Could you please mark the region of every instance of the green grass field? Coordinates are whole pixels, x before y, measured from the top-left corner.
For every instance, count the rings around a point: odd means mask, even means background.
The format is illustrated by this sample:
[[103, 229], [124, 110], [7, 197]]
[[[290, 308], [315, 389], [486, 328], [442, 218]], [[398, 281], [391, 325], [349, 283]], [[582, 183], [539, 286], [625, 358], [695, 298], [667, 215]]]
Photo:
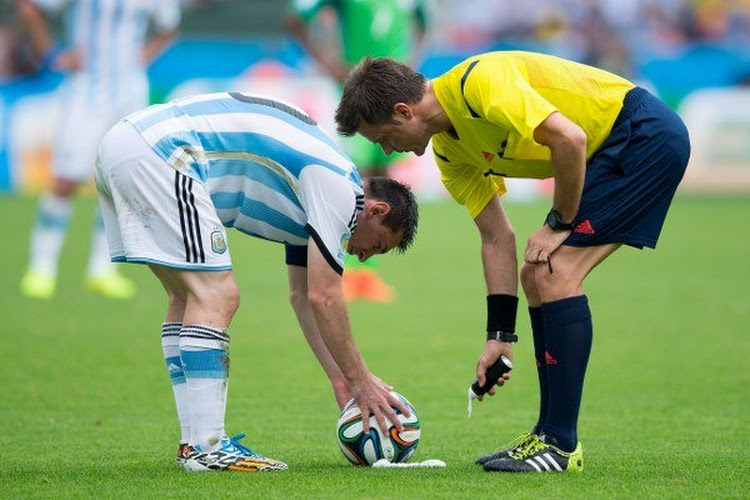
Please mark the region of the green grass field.
[[[230, 244], [243, 301], [232, 326], [232, 367], [227, 418], [228, 432], [247, 432], [250, 447], [290, 463], [290, 471], [265, 475], [221, 474], [188, 475], [174, 466], [178, 429], [168, 378], [160, 352], [160, 327], [165, 301], [160, 286], [145, 268], [130, 266], [124, 270], [140, 287], [136, 300], [116, 303], [92, 295], [81, 287], [94, 200], [80, 200], [64, 251], [57, 297], [45, 303], [20, 298], [16, 287], [26, 264], [28, 230], [35, 214], [34, 199], [0, 197], [5, 242], [0, 248], [2, 386], [0, 390], [0, 498], [63, 497], [191, 498], [195, 497], [304, 498], [748, 498], [750, 485], [750, 317], [749, 198], [676, 200], [657, 251], [621, 250], [595, 271], [587, 286], [594, 316], [594, 344], [578, 431], [585, 448], [586, 470], [582, 475], [500, 475], [483, 473], [472, 461], [531, 427], [537, 415], [537, 385], [528, 319], [521, 305], [515, 375], [499, 396], [475, 407], [475, 415], [467, 420], [465, 396], [484, 337], [484, 292], [477, 233], [463, 209], [451, 203], [424, 204], [417, 244], [407, 255], [383, 258], [382, 273], [401, 293], [394, 305], [353, 304], [350, 310], [356, 338], [371, 369], [414, 402], [423, 423], [422, 441], [415, 459], [440, 458], [449, 464], [444, 470], [375, 470], [350, 466], [337, 448], [334, 431], [338, 412], [324, 375], [306, 344], [288, 304], [282, 247], [232, 233]], [[547, 203], [507, 206], [521, 245], [546, 214]]]

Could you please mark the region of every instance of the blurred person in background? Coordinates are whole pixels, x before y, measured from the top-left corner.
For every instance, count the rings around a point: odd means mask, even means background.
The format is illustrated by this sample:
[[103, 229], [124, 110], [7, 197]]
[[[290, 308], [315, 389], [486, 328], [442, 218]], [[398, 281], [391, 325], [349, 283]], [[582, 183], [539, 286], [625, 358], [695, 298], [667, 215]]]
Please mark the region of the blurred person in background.
[[[20, 284], [21, 292], [28, 297], [44, 299], [53, 297], [56, 287], [59, 256], [69, 224], [72, 198], [79, 187], [90, 179], [99, 141], [106, 130], [122, 117], [148, 105], [148, 83], [145, 68], [175, 38], [180, 18], [178, 0], [161, 0], [156, 2], [138, 0], [16, 0], [17, 11], [22, 25], [29, 36], [41, 69], [65, 72], [67, 76], [60, 90], [63, 105], [54, 144], [52, 165], [53, 181], [52, 190], [41, 197], [38, 212], [31, 236], [29, 266]], [[111, 263], [101, 216], [97, 210], [85, 284], [91, 291], [112, 298], [131, 298], [135, 292], [133, 283], [120, 275]], [[67, 9], [65, 43], [56, 44], [49, 29], [46, 14]], [[152, 23], [153, 35], [148, 39], [149, 19]]]
[[479, 231], [487, 297], [487, 334], [485, 346], [476, 366], [476, 378], [484, 385], [486, 371], [502, 354], [512, 358], [517, 308], [518, 271], [515, 234], [499, 199], [506, 191], [504, 177], [554, 179], [553, 203], [543, 225], [528, 238], [520, 278], [529, 307], [540, 392], [539, 416], [533, 428], [505, 449], [477, 460], [487, 471], [516, 472], [583, 471], [583, 450], [577, 434], [578, 414], [593, 335], [591, 312], [582, 286], [589, 273], [623, 244], [641, 249], [655, 247], [673, 197], [685, 171], [690, 153], [688, 134], [683, 122], [666, 104], [624, 78], [599, 69], [552, 56], [530, 52], [513, 51], [487, 53], [470, 57], [431, 82], [404, 64], [385, 58], [363, 60], [350, 74], [335, 117], [340, 134], [360, 134], [382, 147], [385, 153], [408, 150], [423, 155], [430, 140], [443, 183], [454, 199], [468, 210]]
[[[388, 57], [415, 65], [420, 54], [427, 26], [424, 0], [292, 0], [287, 21], [288, 30], [327, 73], [341, 85], [351, 69], [364, 56]], [[344, 292], [348, 300], [362, 299], [377, 302], [389, 302], [395, 299], [396, 293], [392, 286], [385, 283], [376, 271], [376, 259], [370, 259], [363, 264], [354, 256], [349, 256], [346, 262], [344, 278]], [[385, 175], [389, 167], [398, 157], [384, 155], [381, 149], [360, 137], [354, 137], [345, 142], [345, 149], [364, 177], [375, 175]], [[323, 12], [334, 12], [339, 31], [334, 38], [338, 42], [333, 50], [312, 32], [311, 25]]]
[[229, 365], [229, 326], [240, 302], [225, 230], [234, 227], [243, 234], [285, 244], [290, 300], [304, 335], [329, 378], [340, 409], [353, 397], [362, 411], [365, 434], [369, 429], [369, 415], [373, 415], [382, 431], [387, 434], [386, 417], [402, 431], [391, 405], [408, 414], [387, 385], [370, 372], [352, 336], [341, 280], [346, 252], [363, 260], [395, 249], [403, 253], [411, 244], [418, 228], [418, 204], [408, 187], [385, 177], [360, 178], [356, 166], [310, 117], [295, 107], [273, 100], [234, 92], [199, 95], [150, 107], [119, 122], [103, 138], [96, 168], [96, 181], [113, 260], [147, 264], [169, 295], [162, 331], [163, 354], [169, 372], [182, 433], [177, 455], [178, 464], [192, 471], [218, 470], [253, 471], [287, 469], [285, 463], [264, 457], [239, 444], [242, 435], [229, 438], [224, 429]]

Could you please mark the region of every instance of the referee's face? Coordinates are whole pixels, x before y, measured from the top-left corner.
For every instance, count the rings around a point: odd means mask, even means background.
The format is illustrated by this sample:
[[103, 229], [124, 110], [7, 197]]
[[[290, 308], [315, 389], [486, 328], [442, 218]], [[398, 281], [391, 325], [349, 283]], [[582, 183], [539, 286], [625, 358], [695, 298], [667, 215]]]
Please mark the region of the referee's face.
[[389, 155], [394, 152], [413, 152], [420, 156], [425, 152], [430, 137], [423, 123], [415, 116], [405, 117], [397, 114], [392, 122], [377, 125], [373, 125], [363, 122], [357, 131], [370, 141], [381, 146], [385, 154]]

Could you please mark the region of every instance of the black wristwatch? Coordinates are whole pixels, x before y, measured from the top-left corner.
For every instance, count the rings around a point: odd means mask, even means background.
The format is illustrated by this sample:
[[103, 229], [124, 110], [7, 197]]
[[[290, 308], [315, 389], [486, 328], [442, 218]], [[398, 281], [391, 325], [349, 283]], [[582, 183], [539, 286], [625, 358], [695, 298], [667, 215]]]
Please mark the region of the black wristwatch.
[[554, 231], [563, 231], [572, 230], [574, 227], [574, 221], [567, 223], [563, 222], [561, 216], [559, 212], [553, 208], [548, 212], [545, 223]]

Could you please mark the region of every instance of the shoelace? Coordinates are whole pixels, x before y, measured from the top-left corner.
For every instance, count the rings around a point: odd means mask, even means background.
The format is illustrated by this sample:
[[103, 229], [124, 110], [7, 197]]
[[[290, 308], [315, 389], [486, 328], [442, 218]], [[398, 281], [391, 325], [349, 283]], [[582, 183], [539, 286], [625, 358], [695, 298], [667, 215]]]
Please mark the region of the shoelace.
[[539, 437], [534, 436], [534, 438], [523, 444], [515, 451], [511, 455], [513, 459], [520, 460], [525, 459], [536, 453], [541, 450], [542, 450], [549, 446], [538, 438]]
[[240, 433], [228, 439], [230, 444], [237, 450], [246, 455], [253, 457], [257, 457], [261, 456], [254, 452], [249, 448], [239, 443], [239, 441], [247, 435], [244, 433]]
[[516, 450], [517, 448], [521, 447], [531, 440], [536, 436], [530, 432], [526, 433], [520, 435], [511, 441], [504, 449]]

